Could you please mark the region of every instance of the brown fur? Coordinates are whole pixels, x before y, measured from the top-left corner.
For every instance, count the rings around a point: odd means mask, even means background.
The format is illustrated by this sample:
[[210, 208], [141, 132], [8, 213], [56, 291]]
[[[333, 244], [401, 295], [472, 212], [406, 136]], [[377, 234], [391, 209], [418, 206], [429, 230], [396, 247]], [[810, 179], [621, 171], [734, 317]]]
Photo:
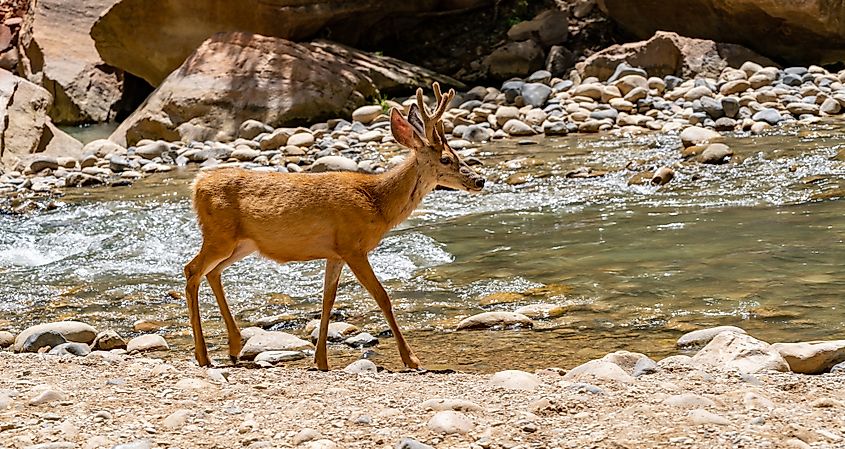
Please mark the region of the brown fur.
[[427, 194], [438, 184], [474, 191], [480, 190], [483, 180], [465, 165], [445, 143], [445, 136], [440, 135], [437, 144], [428, 144], [397, 110], [391, 112], [391, 129], [398, 142], [411, 148], [411, 152], [400, 166], [379, 175], [343, 172], [311, 174], [262, 173], [233, 168], [214, 170], [197, 178], [193, 190], [193, 201], [204, 242], [199, 253], [185, 268], [187, 280], [186, 294], [194, 338], [196, 359], [202, 365], [210, 365], [201, 328], [197, 296], [201, 277], [206, 276], [218, 302], [228, 331], [229, 353], [234, 359], [241, 350], [240, 332], [225, 302], [220, 275], [227, 266], [255, 252], [280, 263], [321, 259], [327, 260], [320, 333], [315, 358], [319, 369], [328, 369], [325, 345], [329, 317], [342, 267], [346, 263], [375, 299], [382, 310], [396, 338], [400, 353], [406, 366], [417, 368], [419, 363], [402, 336], [394, 317], [388, 296], [372, 271], [366, 255], [378, 245], [385, 233], [407, 218]]

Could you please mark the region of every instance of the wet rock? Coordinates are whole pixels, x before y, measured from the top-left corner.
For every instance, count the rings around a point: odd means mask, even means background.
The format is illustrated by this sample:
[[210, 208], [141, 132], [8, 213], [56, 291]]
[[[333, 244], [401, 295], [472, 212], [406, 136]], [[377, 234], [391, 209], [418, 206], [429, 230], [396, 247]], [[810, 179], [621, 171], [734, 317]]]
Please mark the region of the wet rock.
[[427, 428], [433, 432], [441, 434], [465, 434], [473, 430], [475, 425], [467, 416], [460, 412], [454, 411], [441, 411], [436, 413], [427, 423]]
[[756, 339], [748, 335], [729, 331], [719, 333], [703, 348], [693, 356], [691, 362], [697, 366], [713, 368], [724, 370], [737, 370], [746, 374], [751, 374], [763, 371], [770, 370], [785, 372], [789, 371], [789, 365], [779, 353], [767, 343]]
[[533, 304], [519, 307], [514, 313], [524, 315], [533, 320], [538, 319], [554, 318], [562, 315], [566, 312], [564, 307], [556, 304]]
[[264, 362], [275, 365], [276, 364], [289, 361], [293, 361], [302, 359], [306, 357], [305, 353], [301, 351], [264, 351], [255, 356], [254, 361], [257, 363]]
[[168, 350], [169, 347], [166, 341], [161, 335], [153, 334], [146, 334], [148, 335], [143, 335], [130, 339], [126, 347], [128, 353], [153, 351], [164, 350]]
[[[328, 326], [328, 332], [327, 336], [328, 340], [334, 342], [343, 340], [347, 337], [358, 332], [357, 326], [343, 322], [331, 322]], [[316, 324], [309, 335], [313, 344], [317, 341], [319, 334], [319, 320], [315, 320]]]
[[673, 169], [669, 167], [664, 166], [657, 169], [650, 177], [649, 183], [653, 185], [664, 185], [669, 183], [674, 177], [675, 173]]
[[693, 126], [685, 129], [681, 132], [680, 137], [684, 147], [703, 144], [719, 140], [722, 138], [721, 133], [697, 126]]
[[106, 351], [114, 349], [119, 349], [126, 348], [126, 342], [116, 331], [110, 330], [107, 330], [100, 332], [92, 343], [91, 347], [97, 350]]
[[376, 365], [372, 361], [365, 359], [360, 359], [353, 362], [344, 368], [344, 372], [352, 374], [371, 373], [376, 373], [378, 370]]
[[531, 319], [524, 315], [511, 312], [485, 312], [468, 317], [460, 321], [457, 326], [457, 330], [486, 329], [497, 327], [525, 327], [529, 328], [533, 327], [533, 323]]
[[635, 380], [631, 375], [627, 373], [619, 366], [607, 360], [592, 360], [572, 369], [564, 375], [564, 379], [571, 382], [579, 382], [596, 383], [609, 382], [630, 383]]
[[508, 134], [512, 136], [524, 136], [537, 134], [532, 127], [517, 119], [510, 119], [502, 126], [502, 130]]
[[518, 370], [504, 370], [496, 373], [492, 375], [488, 382], [488, 386], [513, 390], [525, 390], [532, 391], [539, 387], [541, 381], [536, 375]]
[[714, 143], [706, 146], [704, 150], [698, 155], [697, 160], [702, 163], [707, 164], [726, 164], [734, 153], [727, 145], [720, 143]]
[[246, 360], [252, 360], [259, 354], [266, 351], [285, 351], [311, 348], [313, 346], [308, 342], [288, 333], [272, 331], [264, 331], [254, 335], [247, 340], [242, 349], [239, 358]]
[[697, 330], [686, 333], [677, 340], [676, 345], [679, 348], [702, 347], [711, 341], [714, 337], [723, 332], [733, 332], [741, 334], [746, 334], [746, 331], [738, 327], [732, 326], [719, 326], [715, 327]]
[[347, 338], [343, 341], [346, 345], [357, 348], [370, 347], [375, 346], [379, 344], [379, 340], [375, 337], [369, 333], [364, 332]]
[[434, 447], [420, 442], [412, 438], [406, 438], [408, 437], [402, 439], [395, 445], [394, 449], [435, 449]]
[[351, 159], [341, 156], [324, 156], [319, 158], [311, 165], [311, 172], [345, 171], [349, 171], [353, 172], [358, 171], [358, 166], [356, 162]]
[[7, 331], [0, 331], [0, 349], [8, 347], [14, 345], [15, 336], [11, 333]]
[[836, 340], [834, 341], [818, 341], [794, 343], [777, 343], [772, 345], [772, 348], [778, 352], [787, 362], [791, 371], [804, 374], [819, 374], [828, 372], [836, 365], [845, 361], [845, 340]]
[[81, 322], [73, 321], [60, 321], [62, 322], [45, 323], [29, 327], [17, 335], [12, 349], [17, 352], [21, 352], [26, 341], [31, 338], [38, 338], [37, 335], [47, 332], [53, 332], [57, 333], [67, 341], [84, 343], [88, 344], [92, 343], [97, 334], [96, 329], [89, 325]]
[[83, 343], [65, 343], [52, 347], [48, 354], [63, 356], [64, 355], [70, 355], [83, 357], [88, 355], [91, 351], [90, 347]]
[[449, 410], [465, 412], [473, 412], [482, 411], [482, 407], [471, 401], [459, 399], [437, 398], [439, 399], [431, 399], [423, 402], [420, 406], [423, 410], [440, 411]]

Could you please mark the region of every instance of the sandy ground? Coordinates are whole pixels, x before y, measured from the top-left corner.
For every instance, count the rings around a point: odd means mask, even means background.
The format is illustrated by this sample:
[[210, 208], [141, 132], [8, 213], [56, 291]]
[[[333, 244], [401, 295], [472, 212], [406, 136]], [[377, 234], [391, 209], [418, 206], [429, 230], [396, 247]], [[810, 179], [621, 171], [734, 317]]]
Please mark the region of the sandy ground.
[[[548, 370], [536, 373], [541, 385], [532, 390], [507, 389], [490, 385], [491, 375], [428, 373], [374, 373], [352, 374], [339, 370], [324, 372], [279, 367], [266, 369], [231, 367], [209, 370], [185, 362], [123, 356], [108, 360], [101, 357], [76, 358], [2, 352], [0, 356], [0, 448], [107, 448], [128, 443], [127, 448], [394, 448], [406, 436], [437, 448], [799, 448], [804, 447], [845, 448], [845, 374], [814, 376], [778, 373], [751, 375], [683, 369], [663, 369], [626, 384], [615, 382], [580, 384], [565, 381], [559, 372]], [[442, 434], [430, 420], [438, 413], [422, 403], [435, 398], [464, 399], [452, 407], [460, 411], [438, 415], [467, 433]], [[31, 404], [39, 395], [46, 403]]]

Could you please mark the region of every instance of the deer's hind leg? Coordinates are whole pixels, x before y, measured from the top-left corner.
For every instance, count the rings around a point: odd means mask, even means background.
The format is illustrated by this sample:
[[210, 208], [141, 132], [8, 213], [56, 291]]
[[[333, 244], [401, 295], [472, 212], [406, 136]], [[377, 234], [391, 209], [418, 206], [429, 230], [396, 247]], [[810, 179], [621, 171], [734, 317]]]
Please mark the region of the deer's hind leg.
[[240, 331], [231, 313], [225, 298], [221, 277], [222, 271], [231, 265], [255, 252], [257, 248], [253, 242], [249, 241], [240, 241], [230, 256], [216, 265], [206, 276], [209, 284], [214, 294], [227, 330], [228, 344], [230, 358], [233, 363], [237, 362], [242, 346], [241, 336]]
[[221, 262], [230, 257], [235, 249], [235, 242], [225, 243], [225, 241], [211, 242], [206, 238], [203, 242], [202, 248], [195, 258], [185, 266], [184, 272], [187, 279], [186, 288], [186, 300], [188, 308], [188, 313], [193, 333], [195, 357], [200, 366], [210, 366], [211, 362], [208, 357], [207, 348], [202, 330], [198, 296], [198, 291], [202, 278]]

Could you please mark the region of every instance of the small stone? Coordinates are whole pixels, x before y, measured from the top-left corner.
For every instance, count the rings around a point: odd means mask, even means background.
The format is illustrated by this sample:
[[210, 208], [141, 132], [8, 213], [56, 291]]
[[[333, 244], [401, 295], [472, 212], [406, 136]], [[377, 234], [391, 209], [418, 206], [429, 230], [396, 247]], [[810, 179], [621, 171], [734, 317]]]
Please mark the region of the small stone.
[[681, 132], [680, 137], [685, 148], [693, 145], [699, 145], [710, 142], [719, 140], [723, 137], [719, 133], [702, 127], [693, 126], [685, 129]]
[[379, 116], [383, 113], [383, 108], [379, 105], [368, 105], [357, 108], [352, 114], [352, 120], [360, 122], [366, 125], [371, 123]]
[[315, 140], [313, 134], [306, 132], [302, 132], [291, 135], [288, 140], [287, 143], [288, 146], [303, 147], [309, 147], [314, 144]]
[[29, 401], [29, 405], [36, 406], [50, 403], [65, 400], [65, 395], [57, 390], [47, 389], [36, 396]]
[[32, 173], [37, 173], [45, 169], [56, 170], [59, 166], [57, 159], [55, 157], [48, 155], [39, 155], [32, 158], [27, 165], [27, 169]]
[[68, 343], [64, 343], [53, 347], [49, 352], [49, 354], [62, 356], [65, 355], [70, 355], [83, 357], [88, 355], [91, 351], [90, 347], [83, 343], [77, 343], [72, 342]]
[[526, 105], [530, 105], [536, 108], [542, 108], [552, 92], [552, 90], [549, 86], [539, 83], [534, 82], [530, 83], [526, 83], [522, 88], [522, 96]]
[[295, 447], [305, 442], [313, 441], [318, 439], [322, 436], [319, 431], [309, 428], [304, 428], [297, 433], [292, 439], [292, 443]]
[[181, 428], [187, 421], [187, 420], [192, 413], [190, 410], [184, 409], [178, 409], [166, 417], [162, 422], [162, 427], [169, 430], [173, 430]]
[[173, 387], [180, 390], [207, 390], [213, 387], [213, 385], [202, 379], [196, 378], [183, 378], [178, 381]]
[[344, 368], [344, 372], [352, 374], [371, 373], [376, 373], [378, 370], [376, 365], [372, 361], [365, 359], [359, 359]]
[[239, 127], [238, 137], [245, 139], [252, 139], [263, 133], [268, 133], [273, 131], [273, 128], [257, 120], [249, 119], [241, 123]]
[[[327, 340], [334, 342], [341, 341], [349, 336], [358, 332], [357, 326], [343, 322], [332, 322], [328, 324]], [[310, 336], [312, 343], [316, 343], [319, 335], [319, 320], [315, 320], [306, 326], [306, 333], [309, 326], [314, 328], [310, 331]], [[315, 325], [311, 326], [313, 322]]]
[[244, 145], [240, 145], [231, 153], [230, 157], [242, 162], [251, 161], [261, 155], [261, 152], [258, 150], [250, 148]]
[[361, 142], [381, 141], [384, 136], [380, 130], [372, 130], [361, 134], [358, 136], [358, 140]]
[[798, 116], [806, 114], [817, 115], [819, 114], [819, 105], [806, 103], [802, 102], [793, 102], [787, 104], [786, 109], [794, 115]]
[[131, 339], [127, 344], [126, 349], [128, 353], [153, 351], [162, 350], [168, 350], [169, 347], [166, 341], [161, 335], [153, 334], [148, 334], [146, 335], [142, 335]]
[[564, 136], [568, 134], [568, 128], [566, 123], [561, 121], [554, 122], [546, 121], [543, 124], [543, 131], [545, 135], [550, 136]]
[[97, 350], [105, 351], [109, 351], [113, 349], [121, 349], [126, 348], [126, 341], [116, 332], [112, 330], [106, 330], [99, 333], [92, 344], [92, 347]]
[[705, 164], [726, 164], [734, 153], [727, 145], [720, 143], [714, 143], [708, 145], [697, 158], [698, 161]]
[[14, 334], [7, 331], [0, 331], [0, 349], [8, 347], [14, 344], [15, 338]]
[[50, 330], [33, 334], [25, 341], [21, 347], [20, 352], [38, 352], [43, 348], [52, 348], [60, 345], [66, 343], [66, 339], [58, 332]]
[[253, 360], [259, 353], [267, 351], [285, 351], [311, 348], [313, 346], [308, 342], [288, 333], [272, 331], [263, 331], [254, 335], [247, 340], [240, 354], [240, 358], [246, 360]]
[[338, 448], [337, 444], [330, 440], [326, 439], [321, 439], [308, 442], [302, 447], [305, 449], [336, 449]]
[[266, 362], [274, 365], [283, 362], [299, 360], [305, 358], [306, 354], [301, 351], [264, 351], [255, 356], [254, 362]]
[[435, 449], [434, 447], [420, 442], [412, 438], [407, 437], [400, 440], [394, 447], [394, 449]]
[[471, 412], [482, 411], [482, 407], [475, 403], [474, 402], [460, 399], [454, 399], [440, 398], [438, 399], [431, 399], [424, 402], [419, 406], [425, 410], [437, 411], [450, 410], [465, 412]]
[[467, 416], [460, 412], [452, 411], [439, 411], [428, 421], [427, 428], [435, 433], [446, 434], [465, 434], [474, 429], [475, 425]]
[[516, 390], [525, 390], [532, 391], [539, 387], [541, 383], [539, 378], [533, 374], [518, 370], [506, 370], [495, 373], [489, 380], [488, 385], [492, 387]]
[[140, 319], [133, 323], [133, 330], [147, 333], [152, 332], [156, 332], [164, 327], [164, 323], [157, 321], [144, 319]]
[[564, 380], [572, 382], [605, 382], [610, 381], [622, 383], [630, 383], [634, 381], [633, 377], [616, 364], [605, 360], [591, 360], [572, 369], [564, 375]]
[[718, 131], [733, 131], [736, 127], [736, 122], [734, 119], [727, 117], [722, 117], [717, 119], [714, 124], [714, 128]]
[[700, 409], [706, 407], [715, 407], [716, 403], [712, 400], [706, 397], [691, 393], [683, 393], [685, 394], [673, 395], [668, 397], [663, 400], [663, 403], [670, 406], [685, 409]]
[[764, 122], [772, 126], [776, 125], [784, 119], [777, 109], [769, 108], [764, 108], [753, 115], [752, 118], [755, 121], [760, 122]]
[[152, 449], [152, 445], [150, 441], [145, 439], [144, 439], [126, 443], [113, 446], [111, 449]]
[[709, 96], [705, 96], [699, 99], [701, 106], [702, 110], [710, 116], [714, 120], [719, 118], [725, 115], [721, 102]]
[[723, 332], [734, 332], [742, 334], [746, 334], [746, 331], [740, 328], [733, 326], [719, 326], [715, 327], [697, 330], [686, 333], [677, 340], [676, 345], [679, 348], [702, 347], [711, 341], [714, 337]]
[[157, 157], [159, 157], [164, 153], [170, 149], [167, 143], [161, 141], [157, 141], [145, 145], [139, 146], [135, 148], [135, 154], [145, 159], [151, 160]]
[[740, 79], [738, 80], [730, 81], [722, 85], [720, 89], [720, 93], [725, 96], [731, 95], [740, 94], [746, 91], [751, 88], [750, 83], [746, 80]]
[[371, 347], [379, 344], [379, 339], [366, 332], [364, 332], [347, 338], [343, 341], [346, 345], [357, 348]]
[[822, 104], [820, 108], [820, 112], [825, 115], [836, 115], [840, 113], [842, 109], [840, 103], [836, 100], [832, 98], [827, 98]]
[[562, 306], [555, 304], [531, 304], [518, 308], [514, 313], [524, 315], [533, 320], [538, 319], [555, 318], [563, 315], [566, 309]]
[[359, 170], [356, 162], [351, 159], [341, 156], [329, 155], [331, 156], [324, 156], [319, 158], [311, 165], [311, 172], [347, 171], [354, 172]]
[[58, 333], [67, 341], [84, 343], [88, 344], [92, 343], [97, 334], [97, 330], [85, 323], [74, 321], [59, 321], [61, 322], [45, 323], [29, 327], [16, 336], [13, 351], [20, 352], [27, 339], [40, 333], [51, 331]]
[[536, 134], [532, 127], [519, 120], [515, 119], [510, 119], [502, 126], [502, 130], [512, 136], [521, 136], [532, 135]]
[[689, 412], [688, 416], [693, 424], [698, 425], [729, 425], [731, 422], [723, 417], [702, 409], [696, 409]]
[[260, 148], [262, 151], [275, 150], [285, 146], [291, 136], [291, 132], [288, 130], [280, 128], [265, 136], [259, 141]]
[[466, 318], [460, 321], [457, 326], [457, 330], [488, 329], [496, 327], [525, 327], [529, 328], [533, 327], [533, 323], [531, 319], [524, 315], [518, 313], [508, 312], [484, 312]]

